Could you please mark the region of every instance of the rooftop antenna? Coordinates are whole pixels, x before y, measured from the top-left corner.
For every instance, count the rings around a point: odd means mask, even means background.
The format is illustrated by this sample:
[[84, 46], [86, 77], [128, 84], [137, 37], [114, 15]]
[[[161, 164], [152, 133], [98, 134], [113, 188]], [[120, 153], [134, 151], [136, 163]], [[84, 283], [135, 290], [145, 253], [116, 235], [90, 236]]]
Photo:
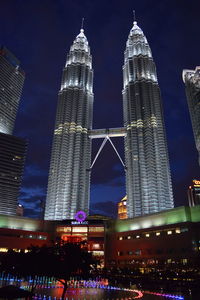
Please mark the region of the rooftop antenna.
[[82, 18], [81, 29], [83, 29], [84, 19], [85, 18]]

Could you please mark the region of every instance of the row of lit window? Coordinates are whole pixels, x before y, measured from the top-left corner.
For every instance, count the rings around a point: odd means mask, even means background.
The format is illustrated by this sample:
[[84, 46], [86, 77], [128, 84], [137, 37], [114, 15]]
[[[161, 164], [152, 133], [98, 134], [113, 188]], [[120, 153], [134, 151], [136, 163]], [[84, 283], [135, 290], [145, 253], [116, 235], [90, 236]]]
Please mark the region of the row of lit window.
[[[128, 259], [130, 260], [111, 260], [107, 262], [110, 264], [115, 265], [116, 263], [121, 264], [141, 264], [146, 265], [146, 264], [150, 265], [159, 264], [160, 262], [159, 260], [155, 259], [140, 260], [130, 259], [132, 260]], [[162, 261], [162, 263], [167, 264], [180, 264], [180, 263], [184, 265], [188, 263], [188, 259], [184, 258], [183, 259], [177, 260], [172, 259], [168, 259], [164, 261]]]
[[160, 255], [165, 254], [182, 253], [187, 253], [191, 252], [191, 248], [189, 247], [185, 248], [183, 248], [177, 249], [173, 248], [161, 249], [144, 249], [140, 250], [140, 249], [128, 251], [124, 252], [125, 251], [118, 251], [117, 254], [119, 256], [134, 255], [138, 256], [139, 255]]
[[44, 240], [48, 239], [46, 238], [48, 237], [41, 235], [35, 235], [29, 234], [31, 235], [20, 235], [20, 238], [37, 239]]
[[[1, 247], [0, 250], [0, 252], [6, 252], [10, 249], [6, 248]], [[22, 249], [18, 249], [14, 248], [15, 249], [11, 249], [16, 252], [20, 252], [21, 250]], [[25, 254], [26, 253], [30, 251], [27, 249], [24, 250]]]
[[80, 233], [85, 232], [104, 232], [104, 227], [100, 226], [94, 227], [91, 226], [91, 227], [82, 226], [76, 227], [67, 226], [69, 227], [57, 227], [57, 232], [82, 232]]
[[[92, 251], [93, 256], [104, 256], [104, 251]], [[90, 252], [89, 250], [88, 252]]]
[[140, 234], [132, 236], [128, 235], [130, 236], [119, 236], [118, 239], [120, 240], [124, 240], [128, 239], [128, 240], [137, 238], [135, 239], [144, 238], [144, 237], [147, 238], [156, 236], [160, 236], [163, 232], [166, 233], [168, 234], [166, 235], [178, 234], [185, 232], [189, 231], [188, 230], [188, 228], [184, 228], [180, 229], [181, 228], [177, 228], [174, 230], [165, 230], [157, 232], [148, 233]]
[[128, 255], [138, 255], [136, 256], [141, 255], [141, 250], [139, 249], [134, 251], [128, 251], [127, 253], [121, 252], [123, 251], [118, 251], [117, 254], [118, 256], [122, 256], [127, 254]]
[[46, 240], [47, 238], [47, 236], [41, 235], [35, 235], [31, 234], [23, 235], [19, 235], [12, 233], [2, 233], [1, 231], [0, 236], [12, 237], [23, 238], [33, 239]]

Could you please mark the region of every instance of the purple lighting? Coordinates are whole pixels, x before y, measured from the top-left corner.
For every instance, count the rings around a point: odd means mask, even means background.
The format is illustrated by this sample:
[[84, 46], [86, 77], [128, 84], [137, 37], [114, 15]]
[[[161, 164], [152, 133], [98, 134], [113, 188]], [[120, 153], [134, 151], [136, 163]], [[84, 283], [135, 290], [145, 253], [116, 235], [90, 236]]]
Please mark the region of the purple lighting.
[[86, 213], [83, 211], [78, 211], [75, 216], [76, 221], [81, 222], [85, 221], [86, 217]]

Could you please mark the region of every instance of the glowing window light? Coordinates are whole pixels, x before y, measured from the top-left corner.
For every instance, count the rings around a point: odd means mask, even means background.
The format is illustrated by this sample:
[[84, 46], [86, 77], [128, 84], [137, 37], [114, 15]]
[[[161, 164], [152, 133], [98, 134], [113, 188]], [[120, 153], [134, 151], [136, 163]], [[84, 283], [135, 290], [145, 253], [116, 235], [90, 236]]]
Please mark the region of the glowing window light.
[[139, 234], [138, 236], [137, 234], [136, 238], [140, 238]]
[[168, 233], [166, 234], [171, 235], [172, 233], [172, 231], [170, 230], [166, 232]]
[[96, 227], [92, 226], [90, 227], [89, 228], [89, 232], [104, 232], [104, 227], [100, 226], [94, 226]]
[[72, 228], [72, 232], [87, 232], [87, 227], [79, 226], [81, 227], [74, 227]]
[[156, 236], [160, 236], [160, 232], [156, 232]]
[[180, 227], [179, 229], [178, 227], [175, 231], [177, 234], [181, 233]]
[[144, 236], [149, 237], [150, 237], [150, 234], [147, 234]]
[[93, 249], [99, 249], [100, 248], [100, 244], [94, 244], [92, 245]]
[[95, 256], [104, 256], [104, 251], [92, 251], [92, 254]]
[[7, 252], [8, 250], [8, 248], [0, 248], [0, 252]]

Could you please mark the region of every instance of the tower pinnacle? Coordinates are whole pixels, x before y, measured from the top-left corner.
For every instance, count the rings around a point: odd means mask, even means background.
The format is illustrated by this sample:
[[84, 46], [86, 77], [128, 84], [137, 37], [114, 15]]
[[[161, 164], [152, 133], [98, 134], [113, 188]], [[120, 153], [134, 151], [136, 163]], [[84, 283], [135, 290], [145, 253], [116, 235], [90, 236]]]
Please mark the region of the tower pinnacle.
[[83, 29], [84, 22], [84, 18], [82, 18], [81, 29], [81, 31], [85, 29]]
[[133, 10], [133, 25], [137, 25], [136, 17], [135, 12], [135, 10]]

